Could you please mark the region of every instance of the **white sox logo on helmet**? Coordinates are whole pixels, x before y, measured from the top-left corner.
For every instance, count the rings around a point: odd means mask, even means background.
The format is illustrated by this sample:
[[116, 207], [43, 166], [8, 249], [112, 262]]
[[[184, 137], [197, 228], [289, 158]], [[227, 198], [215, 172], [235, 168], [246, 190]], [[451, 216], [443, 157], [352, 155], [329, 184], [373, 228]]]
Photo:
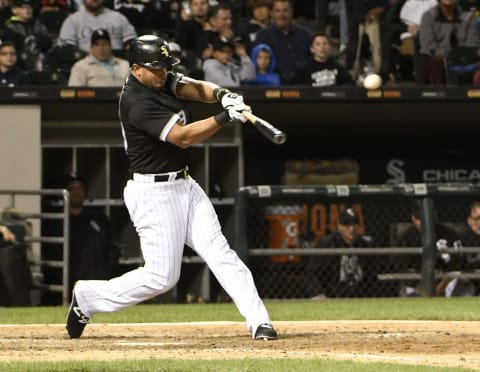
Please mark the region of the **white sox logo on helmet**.
[[169, 57], [169, 52], [167, 48], [167, 46], [163, 45], [159, 48], [161, 49], [161, 54], [165, 56], [165, 57]]

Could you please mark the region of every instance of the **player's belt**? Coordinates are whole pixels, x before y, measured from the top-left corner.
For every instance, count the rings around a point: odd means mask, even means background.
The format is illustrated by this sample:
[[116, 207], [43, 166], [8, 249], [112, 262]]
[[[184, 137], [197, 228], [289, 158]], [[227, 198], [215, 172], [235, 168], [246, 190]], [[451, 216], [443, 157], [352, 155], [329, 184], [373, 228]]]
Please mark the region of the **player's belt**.
[[132, 177], [134, 181], [143, 182], [172, 182], [179, 179], [187, 179], [189, 175], [188, 171], [188, 167], [185, 168], [178, 171], [159, 174], [147, 174], [133, 173], [133, 177]]

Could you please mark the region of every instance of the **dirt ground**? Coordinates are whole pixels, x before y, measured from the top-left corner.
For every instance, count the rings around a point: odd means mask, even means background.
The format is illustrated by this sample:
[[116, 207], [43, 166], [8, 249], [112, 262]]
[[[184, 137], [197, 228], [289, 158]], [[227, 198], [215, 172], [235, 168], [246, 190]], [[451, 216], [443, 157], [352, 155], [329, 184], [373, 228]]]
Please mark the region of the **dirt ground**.
[[28, 361], [142, 359], [160, 358], [181, 359], [287, 358], [348, 359], [359, 361], [381, 361], [399, 363], [472, 368], [480, 370], [480, 322], [396, 321], [310, 321], [306, 322], [276, 322], [275, 326], [280, 335], [277, 341], [254, 341], [249, 337], [244, 323], [235, 322], [128, 324], [89, 324], [81, 339], [69, 340], [63, 325], [0, 325], [0, 362], [17, 360]]

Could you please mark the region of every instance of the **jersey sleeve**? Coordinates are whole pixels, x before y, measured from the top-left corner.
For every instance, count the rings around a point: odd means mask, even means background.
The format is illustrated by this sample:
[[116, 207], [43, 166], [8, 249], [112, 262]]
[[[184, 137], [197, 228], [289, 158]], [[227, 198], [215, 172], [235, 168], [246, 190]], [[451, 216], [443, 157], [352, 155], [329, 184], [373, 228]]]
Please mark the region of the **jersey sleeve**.
[[169, 71], [167, 77], [167, 79], [165, 85], [165, 93], [175, 97], [178, 97], [176, 92], [178, 83], [182, 83], [182, 80], [184, 76], [185, 75], [177, 72]]
[[154, 137], [162, 141], [166, 141], [168, 134], [172, 128], [180, 119], [179, 115], [176, 114], [164, 109], [155, 102], [148, 100], [144, 100], [135, 105], [130, 112], [129, 119], [130, 123], [134, 126]]

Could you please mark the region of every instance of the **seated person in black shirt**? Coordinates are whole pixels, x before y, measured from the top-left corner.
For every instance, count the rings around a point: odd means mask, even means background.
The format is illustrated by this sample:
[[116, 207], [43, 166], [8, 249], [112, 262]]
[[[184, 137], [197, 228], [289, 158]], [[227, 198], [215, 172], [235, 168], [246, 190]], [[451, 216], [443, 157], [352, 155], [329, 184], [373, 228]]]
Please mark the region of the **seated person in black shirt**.
[[[436, 264], [436, 268], [443, 271], [451, 271], [459, 268], [459, 256], [441, 253], [443, 248], [452, 247], [456, 244], [458, 237], [456, 232], [446, 225], [437, 221], [435, 224], [435, 236], [438, 253], [438, 258]], [[423, 247], [421, 232], [420, 203], [413, 203], [410, 217], [412, 223], [399, 235], [397, 240], [394, 244], [400, 247]], [[392, 258], [395, 271], [402, 272], [421, 273], [422, 269], [422, 259], [421, 255], [416, 254], [414, 255], [393, 255]], [[400, 284], [400, 291], [401, 295], [410, 296], [417, 296], [421, 295], [421, 284], [420, 280], [409, 280]], [[445, 287], [448, 283], [448, 280], [440, 280], [437, 285], [437, 295], [443, 295]]]
[[75, 173], [70, 173], [67, 178], [66, 188], [70, 193], [70, 282], [72, 288], [75, 281], [79, 280], [98, 279], [109, 279], [114, 275], [113, 271], [118, 260], [118, 255], [111, 242], [110, 229], [108, 217], [101, 213], [97, 213], [84, 207], [84, 202], [87, 196], [87, 187], [86, 182], [82, 177]]
[[[335, 255], [314, 255], [310, 257], [306, 269], [306, 288], [313, 301], [331, 297], [364, 297], [372, 294], [375, 289], [373, 284], [376, 277], [374, 270], [375, 265], [373, 259], [364, 255], [339, 254]], [[337, 231], [323, 237], [318, 244], [318, 248], [361, 248], [372, 247], [373, 243], [371, 237], [359, 234], [359, 217], [353, 209], [349, 208], [340, 213]]]
[[346, 68], [330, 56], [330, 43], [327, 35], [320, 33], [312, 35], [310, 50], [312, 54], [306, 64], [300, 69], [297, 72], [295, 80], [296, 84], [306, 85], [316, 87], [322, 87], [338, 85], [355, 85], [354, 81]]

